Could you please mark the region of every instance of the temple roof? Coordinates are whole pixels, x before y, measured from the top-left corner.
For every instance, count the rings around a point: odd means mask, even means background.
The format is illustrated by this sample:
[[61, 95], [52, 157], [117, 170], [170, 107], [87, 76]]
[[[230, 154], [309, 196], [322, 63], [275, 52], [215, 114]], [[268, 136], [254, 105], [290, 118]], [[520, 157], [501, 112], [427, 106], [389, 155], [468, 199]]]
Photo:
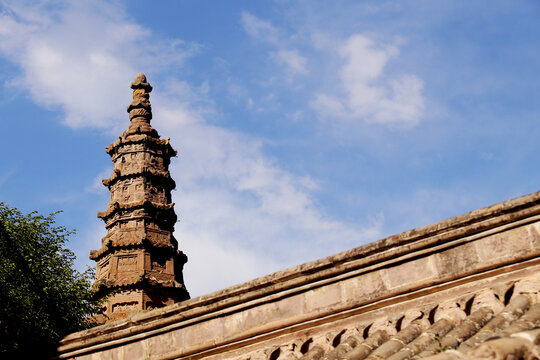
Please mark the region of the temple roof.
[[539, 354], [540, 328], [540, 191], [393, 236], [347, 251], [272, 274], [210, 294], [199, 297], [68, 336], [61, 343], [60, 358], [101, 356], [118, 357], [127, 351], [154, 359], [234, 359], [238, 360], [345, 359], [480, 359], [533, 358]]
[[[355, 329], [339, 329], [327, 333], [325, 337], [316, 339], [310, 337], [293, 340], [291, 351], [296, 353], [299, 359], [367, 359], [371, 360], [380, 359], [394, 360], [421, 359], [437, 360], [490, 358], [497, 354], [504, 358], [518, 349], [523, 356], [538, 356], [540, 349], [540, 304], [538, 297], [540, 277], [528, 282], [513, 282], [505, 284], [504, 291], [500, 289], [486, 289], [454, 299], [450, 299], [440, 303], [427, 304], [420, 309], [408, 309], [404, 312], [385, 315], [357, 325]], [[289, 348], [275, 345], [265, 350], [269, 358], [280, 358], [281, 353]]]

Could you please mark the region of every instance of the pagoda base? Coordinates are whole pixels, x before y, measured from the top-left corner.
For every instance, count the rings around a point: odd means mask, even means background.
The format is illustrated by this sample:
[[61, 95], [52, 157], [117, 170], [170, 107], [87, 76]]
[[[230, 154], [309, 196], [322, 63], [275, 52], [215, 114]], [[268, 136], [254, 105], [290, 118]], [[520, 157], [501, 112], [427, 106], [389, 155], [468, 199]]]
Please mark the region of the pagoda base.
[[114, 292], [105, 297], [107, 300], [104, 310], [104, 321], [112, 321], [127, 318], [129, 314], [133, 314], [138, 312], [147, 311], [166, 306], [171, 305], [177, 302], [189, 299], [189, 294], [185, 288], [163, 289], [140, 289], [134, 288], [132, 289], [125, 289]]

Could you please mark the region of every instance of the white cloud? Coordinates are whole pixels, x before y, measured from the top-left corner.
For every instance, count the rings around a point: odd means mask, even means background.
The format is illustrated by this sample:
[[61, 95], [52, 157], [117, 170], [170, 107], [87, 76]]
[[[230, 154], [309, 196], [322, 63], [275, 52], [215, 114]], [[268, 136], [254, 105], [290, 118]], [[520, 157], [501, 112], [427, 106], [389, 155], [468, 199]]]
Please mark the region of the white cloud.
[[17, 171], [16, 169], [11, 169], [9, 170], [4, 170], [4, 171], [0, 173], [0, 186], [1, 186], [9, 180]]
[[60, 2], [53, 7], [46, 2], [24, 6], [15, 2], [6, 4], [0, 22], [0, 53], [21, 67], [21, 75], [11, 80], [10, 85], [26, 89], [37, 103], [49, 107], [61, 107], [66, 114], [65, 123], [73, 127], [92, 127], [111, 128], [111, 124], [117, 124], [122, 119], [124, 105], [129, 101], [129, 94], [124, 91], [127, 79], [132, 78], [137, 69], [151, 69], [156, 72], [170, 65], [180, 63], [196, 50], [197, 46], [185, 46], [181, 41], [156, 39], [148, 30], [126, 20], [123, 9], [100, 1], [88, 2]]
[[101, 172], [96, 176], [94, 178], [91, 184], [85, 188], [85, 192], [100, 195], [107, 194], [109, 193], [106, 187], [102, 184], [102, 179], [108, 178], [112, 175], [113, 167], [111, 166]]
[[[123, 109], [129, 102], [129, 83], [135, 73], [143, 69], [156, 89], [152, 94], [154, 113], [153, 125], [163, 136], [170, 137], [180, 151], [179, 160], [173, 160], [171, 171], [179, 187], [174, 197], [181, 222], [177, 225], [175, 235], [190, 258], [185, 270], [187, 283], [192, 294], [198, 295], [275, 270], [353, 247], [374, 239], [380, 235], [383, 220], [380, 216], [364, 224], [346, 223], [330, 218], [314, 200], [316, 181], [305, 176], [300, 177], [283, 170], [277, 161], [266, 156], [258, 139], [207, 123], [207, 118], [216, 112], [208, 97], [210, 84], [194, 87], [179, 79], [168, 79], [166, 84], [154, 82], [151, 74], [166, 70], [181, 62], [199, 48], [187, 46], [180, 40], [162, 40], [152, 35], [150, 31], [128, 21], [120, 7], [97, 2], [91, 4], [77, 2], [65, 4], [52, 10], [45, 6], [38, 11], [31, 7], [14, 7], [3, 13], [0, 28], [0, 53], [21, 67], [21, 73], [12, 84], [28, 91], [34, 101], [45, 106], [61, 107], [65, 114], [65, 123], [74, 128], [84, 126], [104, 129], [118, 133], [129, 124]], [[278, 41], [278, 32], [272, 25], [245, 13], [242, 17], [246, 30], [255, 36], [265, 36], [268, 42]], [[283, 64], [299, 72], [306, 67], [299, 53], [283, 53]], [[100, 244], [95, 236], [89, 236], [93, 244], [81, 246], [85, 258], [89, 247], [98, 248]]]
[[[417, 125], [421, 119], [424, 110], [423, 81], [413, 74], [405, 74], [391, 77], [385, 71], [389, 62], [399, 56], [399, 48], [395, 45], [378, 44], [365, 34], [354, 34], [342, 41], [316, 29], [309, 30], [309, 41], [303, 33], [290, 34], [278, 27], [247, 12], [243, 12], [241, 19], [243, 27], [248, 35], [269, 47], [269, 57], [283, 68], [288, 82], [298, 75], [317, 74], [311, 79], [303, 78], [314, 90], [310, 103], [311, 107], [324, 119], [333, 122], [332, 126], [349, 130], [354, 129], [356, 123], [374, 123], [394, 126], [409, 127]], [[317, 52], [311, 52], [315, 68], [308, 71], [307, 65], [308, 57], [301, 54], [296, 48], [301, 45], [303, 49], [310, 46]], [[332, 60], [336, 54], [340, 60], [340, 67], [336, 69], [336, 65]], [[333, 75], [338, 84], [333, 90], [331, 85]]]
[[[172, 162], [171, 171], [180, 188], [175, 194], [176, 207], [181, 219], [175, 233], [180, 243], [185, 249], [193, 264], [186, 264], [186, 278], [198, 278], [197, 273], [204, 268], [205, 276], [210, 278], [227, 267], [227, 282], [221, 281], [222, 286], [229, 285], [306, 261], [344, 250], [375, 239], [381, 235], [382, 217], [377, 217], [362, 225], [344, 223], [333, 219], [325, 214], [313, 199], [312, 193], [317, 187], [316, 182], [308, 177], [297, 177], [281, 169], [278, 164], [263, 154], [261, 142], [248, 136], [205, 123], [198, 109], [192, 109], [189, 103], [179, 104], [172, 93], [158, 93], [153, 98], [155, 119], [154, 126], [180, 146], [179, 159]], [[216, 287], [217, 276], [211, 283], [198, 282], [192, 285], [194, 293], [200, 294]], [[207, 255], [201, 250], [210, 246], [216, 248]]]
[[241, 17], [241, 22], [247, 34], [260, 42], [268, 43], [277, 50], [269, 51], [269, 55], [276, 63], [284, 68], [287, 78], [290, 82], [293, 76], [304, 75], [308, 73], [306, 66], [307, 62], [307, 58], [301, 55], [297, 49], [290, 49], [289, 41], [280, 30], [269, 22], [261, 19], [247, 12], [242, 12]]
[[261, 19], [247, 12], [242, 12], [241, 17], [241, 22], [243, 26], [245, 31], [252, 37], [258, 40], [276, 44], [280, 43], [278, 29], [269, 22]]
[[285, 65], [287, 73], [291, 77], [295, 75], [303, 75], [308, 72], [306, 67], [307, 59], [299, 54], [297, 50], [289, 50], [281, 49], [272, 54], [277, 63], [281, 65]]
[[478, 191], [473, 194], [464, 191], [462, 186], [446, 187], [421, 187], [414, 189], [410, 192], [395, 196], [387, 197], [380, 201], [391, 205], [391, 215], [394, 220], [395, 231], [400, 231], [406, 229], [411, 229], [440, 221], [460, 214], [466, 211], [472, 211], [480, 204], [485, 203], [486, 195]]
[[[88, 260], [88, 256], [91, 250], [98, 249], [101, 245], [101, 239], [106, 236], [106, 230], [103, 222], [94, 215], [85, 225], [84, 229], [78, 230], [75, 236], [70, 239], [69, 247], [76, 253], [75, 266], [78, 271], [84, 271], [89, 267], [95, 268], [95, 263]], [[101, 209], [105, 209], [104, 205]]]
[[394, 46], [377, 46], [368, 36], [357, 34], [348, 38], [339, 50], [340, 56], [344, 59], [344, 63], [339, 72], [341, 90], [344, 96], [320, 92], [315, 95], [311, 105], [323, 118], [340, 119], [349, 122], [358, 120], [375, 123], [411, 126], [418, 124], [422, 115], [424, 107], [424, 98], [422, 94], [423, 83], [416, 75], [406, 74], [398, 78], [386, 80], [384, 70], [389, 60], [399, 55], [399, 49]]

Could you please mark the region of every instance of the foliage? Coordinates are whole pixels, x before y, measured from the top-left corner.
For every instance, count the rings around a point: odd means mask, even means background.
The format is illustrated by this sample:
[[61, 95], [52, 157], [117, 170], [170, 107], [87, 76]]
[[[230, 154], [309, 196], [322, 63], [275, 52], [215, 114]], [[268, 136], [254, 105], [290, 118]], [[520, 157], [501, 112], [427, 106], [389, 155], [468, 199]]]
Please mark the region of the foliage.
[[75, 255], [64, 246], [72, 232], [61, 226], [54, 226], [56, 212], [46, 217], [33, 212], [24, 216], [20, 211], [0, 202], [0, 356], [31, 354], [40, 353], [40, 357], [46, 357], [54, 350], [57, 341], [65, 335], [92, 326], [91, 315], [99, 310], [99, 302], [92, 296], [91, 285], [94, 275], [90, 269], [81, 274], [73, 268]]

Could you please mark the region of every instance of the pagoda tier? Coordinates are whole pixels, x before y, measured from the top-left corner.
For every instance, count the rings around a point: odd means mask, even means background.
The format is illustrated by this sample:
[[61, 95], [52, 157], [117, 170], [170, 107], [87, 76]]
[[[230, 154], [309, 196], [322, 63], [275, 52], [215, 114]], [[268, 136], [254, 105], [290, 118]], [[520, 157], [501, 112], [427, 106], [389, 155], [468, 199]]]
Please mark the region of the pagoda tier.
[[105, 149], [111, 157], [114, 165], [112, 176], [103, 180], [103, 184], [109, 188], [110, 198], [106, 211], [97, 214], [105, 223], [107, 234], [101, 241], [101, 248], [90, 252], [90, 258], [97, 262], [96, 286], [98, 290], [98, 297], [107, 298], [105, 314], [108, 319], [113, 320], [127, 317], [130, 312], [148, 310], [188, 299], [189, 295], [184, 285], [182, 271], [187, 258], [178, 248], [178, 244], [173, 235], [174, 228], [177, 218], [171, 200], [171, 192], [175, 187], [175, 182], [171, 177], [168, 169], [171, 157], [176, 156], [177, 151], [172, 148], [168, 139], [160, 139], [159, 134], [150, 124], [152, 116], [149, 94], [153, 88], [147, 82], [144, 74], [138, 74], [131, 86], [133, 90], [133, 100], [127, 109], [131, 123], [128, 129], [112, 144]]

